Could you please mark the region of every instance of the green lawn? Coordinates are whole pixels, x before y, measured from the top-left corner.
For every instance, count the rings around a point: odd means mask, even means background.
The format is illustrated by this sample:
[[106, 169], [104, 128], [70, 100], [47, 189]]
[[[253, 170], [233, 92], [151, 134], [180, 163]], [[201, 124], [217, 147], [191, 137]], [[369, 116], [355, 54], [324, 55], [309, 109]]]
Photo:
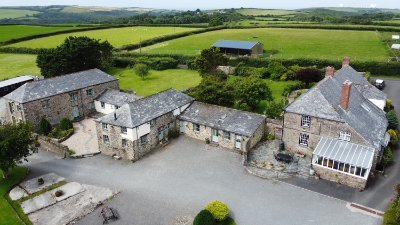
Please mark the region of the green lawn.
[[0, 9], [0, 19], [13, 18], [29, 17], [39, 13], [41, 13], [36, 11], [31, 10], [13, 9], [7, 9], [4, 8]]
[[147, 96], [167, 89], [172, 88], [179, 90], [197, 86], [200, 83], [201, 79], [197, 71], [191, 70], [176, 69], [172, 69], [160, 71], [151, 70], [149, 75], [143, 80], [138, 76], [134, 73], [133, 69], [128, 69], [114, 68], [107, 72], [119, 79], [120, 88], [125, 90], [130, 89], [134, 90], [138, 95], [143, 96]]
[[92, 38], [104, 40], [108, 40], [114, 47], [119, 47], [124, 45], [138, 43], [142, 40], [150, 39], [156, 37], [178, 33], [200, 29], [198, 28], [170, 27], [169, 27], [133, 27], [117, 28], [88, 31], [70, 33], [35, 39], [27, 41], [16, 43], [9, 46], [16, 47], [43, 48], [47, 48], [56, 47], [64, 41], [66, 37], [71, 36], [87, 36]]
[[192, 55], [199, 54], [202, 49], [209, 48], [216, 40], [225, 39], [251, 41], [257, 41], [263, 43], [265, 50], [276, 50], [279, 52], [272, 57], [279, 58], [308, 58], [327, 59], [340, 61], [345, 56], [349, 56], [354, 60], [358, 60], [362, 61], [369, 60], [373, 60], [386, 61], [389, 56], [387, 49], [379, 37], [379, 33], [371, 31], [333, 30], [311, 29], [296, 29], [274, 28], [256, 28], [254, 29], [236, 29], [222, 30], [193, 35], [156, 44], [142, 49], [142, 52], [170, 54], [179, 54]]
[[77, 29], [77, 27], [70, 26], [68, 27], [53, 27], [41, 26], [21, 25], [1, 25], [0, 28], [0, 42], [6, 41], [12, 39], [19, 38], [27, 36], [41, 34], [54, 32], [59, 31], [69, 30], [73, 29]]
[[14, 77], [24, 75], [40, 75], [40, 71], [38, 67], [36, 65], [36, 55], [16, 54], [1, 54], [0, 52], [0, 80]]
[[289, 10], [271, 9], [259, 9], [249, 8], [246, 8], [242, 9], [238, 9], [235, 11], [243, 15], [250, 15], [254, 16], [267, 15], [279, 16], [295, 14], [304, 13], [302, 12], [295, 11]]
[[22, 180], [24, 179], [27, 174], [28, 170], [22, 167], [18, 167], [16, 168], [10, 172], [10, 176], [8, 180], [4, 180], [2, 177], [2, 173], [0, 170], [0, 224], [9, 225], [24, 225], [24, 223], [20, 220], [18, 216], [5, 197], [8, 192], [13, 186], [17, 184]]

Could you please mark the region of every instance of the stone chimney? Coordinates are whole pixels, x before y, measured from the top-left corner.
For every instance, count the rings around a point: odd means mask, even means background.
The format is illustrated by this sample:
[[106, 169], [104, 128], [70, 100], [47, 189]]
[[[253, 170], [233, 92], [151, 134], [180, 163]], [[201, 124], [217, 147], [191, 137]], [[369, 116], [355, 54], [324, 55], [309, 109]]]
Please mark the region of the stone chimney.
[[351, 91], [352, 82], [351, 82], [348, 80], [347, 80], [343, 83], [342, 87], [340, 99], [340, 106], [342, 109], [347, 111], [349, 106], [350, 93]]
[[350, 57], [344, 57], [342, 61], [342, 68], [346, 66], [349, 66], [350, 64]]
[[328, 66], [327, 68], [326, 66], [325, 73], [325, 77], [332, 77], [334, 76], [335, 68], [330, 66]]

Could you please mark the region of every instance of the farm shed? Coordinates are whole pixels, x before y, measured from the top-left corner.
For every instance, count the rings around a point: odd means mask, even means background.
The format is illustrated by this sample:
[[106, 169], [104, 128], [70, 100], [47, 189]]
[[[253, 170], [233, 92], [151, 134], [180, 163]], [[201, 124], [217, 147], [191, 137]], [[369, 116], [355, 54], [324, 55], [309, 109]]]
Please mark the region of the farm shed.
[[263, 54], [263, 44], [259, 42], [240, 41], [236, 40], [219, 40], [213, 44], [212, 47], [216, 48], [220, 48], [221, 52], [222, 52], [227, 55], [236, 56], [259, 56]]
[[2, 81], [0, 81], [0, 97], [3, 96], [4, 96], [18, 88], [27, 82], [35, 80], [35, 77], [30, 75], [27, 75], [23, 76], [17, 77]]

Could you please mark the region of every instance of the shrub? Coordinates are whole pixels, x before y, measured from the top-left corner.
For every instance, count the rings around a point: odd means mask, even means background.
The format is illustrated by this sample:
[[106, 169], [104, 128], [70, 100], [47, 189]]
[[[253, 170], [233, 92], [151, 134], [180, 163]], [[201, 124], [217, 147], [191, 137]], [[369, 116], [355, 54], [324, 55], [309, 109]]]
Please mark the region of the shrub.
[[266, 104], [265, 110], [264, 113], [267, 117], [272, 118], [281, 118], [282, 111], [284, 107], [284, 103], [282, 102], [268, 101]]
[[206, 205], [205, 208], [205, 209], [209, 211], [217, 221], [222, 221], [226, 219], [228, 217], [229, 213], [229, 208], [223, 203], [219, 201], [215, 200]]
[[70, 119], [66, 118], [62, 118], [60, 122], [59, 127], [61, 130], [65, 130], [72, 129], [73, 127], [73, 125]]
[[289, 95], [292, 91], [304, 88], [306, 85], [304, 83], [297, 81], [296, 83], [285, 86], [282, 92], [282, 96], [286, 96], [285, 97]]
[[71, 134], [74, 130], [73, 128], [65, 130], [63, 130], [57, 127], [56, 127], [52, 129], [51, 132], [48, 133], [48, 136], [52, 138], [59, 139], [60, 139], [67, 136]]
[[227, 217], [224, 221], [222, 221], [220, 225], [236, 225], [236, 223], [231, 217]]
[[194, 219], [193, 224], [194, 225], [213, 225], [215, 224], [215, 220], [212, 214], [207, 210], [203, 210], [199, 212]]
[[398, 135], [396, 131], [392, 129], [390, 129], [387, 131], [390, 136], [390, 141], [392, 145], [396, 144], [398, 141]]
[[388, 127], [390, 129], [397, 129], [399, 124], [399, 122], [395, 111], [394, 110], [390, 110], [390, 111], [386, 113], [386, 117], [388, 120], [388, 124], [389, 122]]
[[387, 112], [393, 109], [392, 102], [392, 100], [388, 98], [389, 99], [386, 99], [385, 111]]
[[39, 130], [40, 134], [47, 135], [49, 134], [52, 129], [52, 127], [48, 120], [47, 121], [45, 117], [42, 117], [39, 124]]
[[390, 147], [386, 147], [388, 148], [385, 148], [383, 155], [382, 164], [384, 167], [387, 167], [391, 165], [393, 161], [393, 153], [391, 148]]
[[271, 61], [273, 62], [270, 62], [267, 69], [268, 69], [268, 71], [271, 75], [271, 79], [276, 80], [280, 78], [287, 70], [287, 68], [281, 64], [282, 63], [275, 61]]
[[179, 134], [177, 130], [175, 129], [169, 129], [168, 132], [168, 137], [173, 138], [179, 137], [178, 136]]

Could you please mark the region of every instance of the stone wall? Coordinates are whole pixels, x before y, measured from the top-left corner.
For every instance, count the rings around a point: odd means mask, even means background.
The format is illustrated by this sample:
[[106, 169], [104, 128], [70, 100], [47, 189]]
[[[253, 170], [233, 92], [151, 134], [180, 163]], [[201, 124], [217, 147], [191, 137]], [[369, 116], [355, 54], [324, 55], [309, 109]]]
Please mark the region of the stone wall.
[[[159, 129], [164, 127], [164, 135], [165, 139], [167, 138], [169, 129], [176, 129], [176, 118], [174, 117], [172, 111], [157, 118], [155, 123], [153, 127], [152, 126], [148, 135], [148, 141], [145, 145], [140, 143], [140, 137], [134, 137], [138, 140], [131, 141], [126, 139], [129, 147], [123, 148], [122, 145], [121, 127], [108, 124], [108, 130], [103, 130], [100, 122], [96, 122], [97, 135], [99, 146], [99, 150], [104, 154], [112, 156], [113, 155], [117, 155], [125, 159], [135, 161], [143, 157], [160, 144], [159, 135]], [[102, 135], [109, 135], [110, 144], [103, 143]]]
[[55, 139], [50, 138], [45, 136], [39, 135], [38, 137], [38, 141], [42, 150], [49, 151], [54, 153], [61, 157], [65, 158], [69, 156], [69, 148], [66, 146], [60, 143]]
[[281, 140], [282, 138], [282, 134], [283, 130], [282, 121], [280, 120], [270, 119], [268, 118], [266, 122], [266, 133], [269, 133], [273, 135], [275, 139], [277, 139]]
[[318, 166], [314, 165], [313, 168], [316, 174], [317, 175], [322, 179], [329, 180], [335, 182], [355, 188], [359, 190], [364, 190], [366, 186], [367, 182], [367, 180], [350, 175], [332, 170]]
[[[38, 129], [40, 120], [40, 118], [44, 116], [52, 124], [58, 124], [61, 119], [65, 117], [73, 120], [72, 111], [73, 107], [78, 107], [80, 116], [82, 118], [86, 116], [95, 111], [93, 101], [96, 96], [102, 92], [107, 88], [111, 88], [118, 89], [118, 81], [114, 81], [105, 83], [70, 92], [41, 99], [21, 104], [17, 103], [14, 103], [13, 112], [12, 114], [9, 108], [11, 104], [7, 104], [10, 122], [13, 115], [16, 121], [28, 121], [32, 123], [35, 129]], [[71, 101], [69, 94], [76, 92], [79, 98], [75, 101]], [[91, 89], [93, 90], [93, 96], [86, 96], [86, 90]], [[48, 108], [43, 108], [42, 104], [44, 100], [48, 100]]]
[[[306, 128], [301, 126], [301, 119], [302, 115], [286, 112], [284, 115], [284, 120], [283, 135], [282, 139], [285, 144], [286, 149], [293, 152], [300, 152], [309, 156], [311, 156], [313, 151], [317, 145], [319, 141], [321, 136], [331, 137], [332, 138], [338, 138], [340, 130], [341, 131], [351, 132], [351, 142], [371, 147], [374, 147], [359, 135], [353, 128], [346, 123], [312, 117], [310, 127]], [[309, 135], [308, 147], [302, 146], [299, 143], [299, 139], [300, 133], [307, 134]]]

